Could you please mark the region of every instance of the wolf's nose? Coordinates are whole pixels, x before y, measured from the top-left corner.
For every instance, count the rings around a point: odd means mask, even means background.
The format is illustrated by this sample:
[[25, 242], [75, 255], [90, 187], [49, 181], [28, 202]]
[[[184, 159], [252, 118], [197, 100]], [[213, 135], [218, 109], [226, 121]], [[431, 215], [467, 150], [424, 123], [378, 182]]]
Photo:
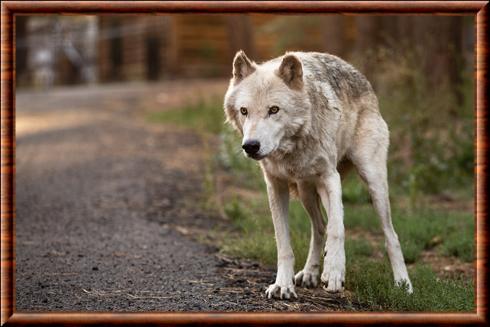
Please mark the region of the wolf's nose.
[[242, 146], [242, 147], [248, 155], [253, 155], [257, 154], [260, 149], [260, 142], [255, 140], [249, 140], [251, 141], [246, 141]]

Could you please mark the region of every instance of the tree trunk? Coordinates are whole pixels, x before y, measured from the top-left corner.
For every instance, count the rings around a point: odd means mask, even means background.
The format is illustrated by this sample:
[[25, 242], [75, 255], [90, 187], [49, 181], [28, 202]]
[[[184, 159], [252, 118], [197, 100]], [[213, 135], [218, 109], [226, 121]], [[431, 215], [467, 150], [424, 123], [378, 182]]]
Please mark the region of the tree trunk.
[[344, 43], [345, 37], [344, 32], [345, 28], [344, 23], [345, 17], [338, 15], [327, 15], [322, 18], [322, 22], [321, 27], [323, 31], [323, 35], [325, 51], [343, 58], [346, 55], [345, 42]]
[[227, 23], [230, 46], [230, 57], [233, 57], [235, 53], [239, 50], [244, 50], [249, 58], [254, 58], [256, 54], [253, 33], [253, 28], [249, 16], [245, 15], [231, 15], [227, 17]]

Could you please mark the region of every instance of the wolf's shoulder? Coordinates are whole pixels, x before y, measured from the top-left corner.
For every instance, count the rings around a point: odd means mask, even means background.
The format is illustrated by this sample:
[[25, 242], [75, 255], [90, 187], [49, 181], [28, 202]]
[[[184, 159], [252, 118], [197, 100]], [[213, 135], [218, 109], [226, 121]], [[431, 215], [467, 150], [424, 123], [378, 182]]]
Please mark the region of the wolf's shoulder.
[[373, 92], [371, 85], [365, 76], [351, 64], [336, 56], [328, 53], [312, 52], [292, 52], [302, 63], [304, 71], [306, 77], [314, 81], [327, 81], [338, 96], [346, 95], [352, 97], [357, 97], [369, 92]]

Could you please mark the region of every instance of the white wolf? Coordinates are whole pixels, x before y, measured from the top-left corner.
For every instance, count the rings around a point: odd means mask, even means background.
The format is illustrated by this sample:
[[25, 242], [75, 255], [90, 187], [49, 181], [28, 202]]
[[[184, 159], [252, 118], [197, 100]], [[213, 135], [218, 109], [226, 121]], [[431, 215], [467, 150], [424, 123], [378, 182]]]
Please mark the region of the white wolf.
[[[387, 154], [389, 143], [389, 133], [388, 128], [379, 111], [377, 98], [370, 84], [364, 76], [348, 63], [333, 55], [310, 52], [289, 52], [284, 55], [261, 64], [257, 64], [249, 59], [243, 51], [238, 51], [233, 62], [233, 75], [223, 103], [227, 120], [243, 135], [242, 148], [248, 157], [259, 160], [265, 178], [277, 245], [277, 274], [275, 283], [266, 289], [267, 298], [284, 298], [297, 297], [294, 286], [317, 287], [320, 271], [320, 258], [325, 233], [324, 261], [321, 279], [326, 290], [332, 292], [342, 291], [344, 287], [345, 271], [343, 208], [341, 196], [341, 174], [353, 164], [368, 187], [375, 208], [380, 218], [385, 237], [385, 243], [392, 267], [395, 281], [398, 285], [405, 283], [409, 293], [412, 289], [397, 235], [392, 225], [387, 178]], [[288, 206], [290, 191], [298, 196], [311, 219], [311, 238], [307, 260], [303, 270], [294, 275], [294, 255], [291, 247], [288, 226]], [[326, 230], [321, 208], [322, 203], [327, 213], [328, 221]]]

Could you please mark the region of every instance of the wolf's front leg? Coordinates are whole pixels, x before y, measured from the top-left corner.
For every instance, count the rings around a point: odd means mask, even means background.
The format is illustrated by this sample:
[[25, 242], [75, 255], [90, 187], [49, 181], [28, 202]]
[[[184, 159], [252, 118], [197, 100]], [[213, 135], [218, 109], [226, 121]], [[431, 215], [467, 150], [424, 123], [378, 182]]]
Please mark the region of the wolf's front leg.
[[294, 255], [291, 247], [290, 240], [288, 222], [288, 214], [289, 190], [287, 182], [270, 176], [266, 173], [265, 175], [266, 179], [269, 202], [274, 226], [277, 249], [277, 274], [275, 283], [269, 286], [266, 291], [267, 298], [289, 299], [292, 297], [297, 297], [293, 283], [294, 279]]
[[345, 278], [345, 260], [344, 239], [343, 208], [341, 195], [341, 179], [339, 174], [336, 170], [335, 172], [322, 178], [318, 185], [318, 192], [321, 198], [323, 204], [327, 212], [328, 219], [327, 228], [327, 238], [325, 247], [323, 272], [321, 276], [321, 280], [324, 284], [325, 289], [330, 292], [338, 292], [343, 290]]

